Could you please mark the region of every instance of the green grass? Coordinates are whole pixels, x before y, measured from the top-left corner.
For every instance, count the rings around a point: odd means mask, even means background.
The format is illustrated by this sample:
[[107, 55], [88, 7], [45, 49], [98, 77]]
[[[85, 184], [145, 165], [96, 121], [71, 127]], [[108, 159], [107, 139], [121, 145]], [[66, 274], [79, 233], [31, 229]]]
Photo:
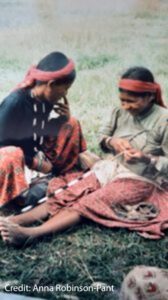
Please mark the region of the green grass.
[[[168, 59], [167, 49], [168, 45], [167, 33], [168, 21], [167, 17], [168, 7], [167, 1], [149, 0], [134, 1], [135, 5], [130, 6], [131, 1], [124, 1], [129, 3], [122, 9], [123, 1], [117, 1], [105, 0], [105, 5], [100, 1], [91, 0], [87, 2], [73, 0], [73, 6], [71, 0], [65, 1], [48, 1], [47, 12], [44, 1], [31, 1], [25, 4], [18, 0], [16, 5], [24, 10], [23, 5], [27, 5], [25, 13], [29, 12], [31, 4], [38, 21], [21, 27], [2, 28], [0, 32], [1, 45], [0, 52], [1, 84], [1, 99], [24, 77], [25, 72], [31, 64], [36, 62], [47, 53], [54, 50], [59, 50], [66, 53], [76, 61], [78, 73], [76, 80], [69, 93], [69, 100], [73, 115], [80, 119], [90, 150], [100, 153], [97, 142], [98, 131], [102, 123], [106, 121], [112, 106], [118, 104], [117, 82], [122, 72], [127, 68], [133, 65], [144, 65], [151, 69], [162, 86], [164, 99], [168, 97], [167, 63]], [[89, 285], [94, 281], [102, 281], [114, 286], [117, 291], [125, 274], [135, 265], [143, 264], [168, 268], [168, 238], [167, 234], [162, 240], [156, 241], [145, 240], [135, 233], [123, 229], [111, 230], [92, 223], [87, 223], [59, 235], [45, 238], [29, 247], [20, 249], [8, 248], [0, 241], [0, 253], [1, 281], [12, 280], [18, 280], [19, 284], [25, 284], [33, 286], [34, 284], [45, 285], [65, 284], [76, 285]], [[75, 294], [81, 299], [117, 299], [117, 296], [102, 295], [97, 292]], [[41, 294], [34, 292], [23, 292], [23, 294], [29, 294], [50, 299], [65, 299], [62, 295], [54, 293]]]
[[[116, 292], [119, 288], [123, 277], [134, 265], [144, 264], [162, 267], [168, 267], [167, 259], [168, 255], [166, 250], [168, 246], [168, 239], [166, 238], [159, 241], [149, 241], [139, 237], [136, 233], [125, 230], [115, 230], [105, 229], [102, 227], [91, 223], [82, 225], [57, 236], [45, 238], [33, 245], [27, 248], [18, 249], [10, 248], [7, 250], [5, 245], [1, 245], [1, 280], [12, 279], [18, 280], [20, 284], [32, 286], [36, 284], [40, 286], [55, 286], [55, 284], [63, 284], [89, 286], [94, 281], [98, 281], [105, 282], [110, 285], [114, 285]], [[101, 299], [100, 295], [96, 292], [94, 294], [81, 292], [76, 294], [82, 299]], [[45, 294], [35, 292], [30, 294], [37, 296], [43, 296], [49, 299], [57, 299], [58, 295]]]
[[107, 64], [111, 62], [115, 62], [117, 59], [117, 55], [109, 56], [111, 55], [101, 55], [103, 54], [96, 56], [90, 56], [84, 55], [79, 57], [78, 62], [78, 67], [77, 69], [78, 71], [83, 70], [91, 70], [104, 67]]

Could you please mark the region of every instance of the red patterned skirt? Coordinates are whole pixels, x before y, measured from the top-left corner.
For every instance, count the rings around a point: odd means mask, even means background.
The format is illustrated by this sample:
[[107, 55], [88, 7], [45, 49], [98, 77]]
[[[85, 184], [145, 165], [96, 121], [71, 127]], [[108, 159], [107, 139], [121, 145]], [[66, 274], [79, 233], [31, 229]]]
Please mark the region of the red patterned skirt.
[[[79, 153], [80, 153], [86, 150], [86, 143], [81, 130], [80, 123], [74, 118], [70, 118], [67, 122], [63, 123], [56, 137], [48, 137], [46, 138], [43, 146], [43, 150], [46, 156], [52, 164], [57, 174], [61, 174], [66, 172], [74, 168], [78, 161]], [[20, 148], [12, 146], [7, 147], [0, 148], [0, 206], [8, 202], [21, 193], [24, 189], [29, 188], [25, 178], [24, 169], [24, 156], [23, 152]], [[32, 169], [36, 169], [33, 166], [32, 164]]]
[[20, 148], [12, 146], [8, 146], [10, 147], [5, 147], [0, 149], [0, 206], [4, 205], [6, 203], [18, 195], [25, 189], [28, 187], [25, 177], [24, 172], [24, 156], [22, 151]]
[[[128, 229], [137, 231], [143, 236], [149, 238], [157, 239], [164, 236], [163, 230], [168, 228], [168, 191], [160, 191], [150, 183], [129, 178], [116, 179], [116, 180], [109, 183], [102, 188], [93, 172], [87, 177], [79, 181], [66, 189], [64, 189], [54, 197], [48, 198], [47, 203], [49, 214], [52, 216], [58, 213], [63, 208], [70, 208], [78, 211], [80, 215], [89, 219], [95, 222], [111, 228], [118, 227], [128, 228]], [[155, 219], [144, 221], [135, 221], [123, 219], [116, 215], [112, 207], [115, 203], [122, 203], [130, 205], [142, 202], [146, 201], [154, 205], [158, 209], [159, 213]], [[76, 173], [70, 173], [65, 176], [51, 180], [49, 186], [48, 193], [51, 193], [68, 183], [69, 181], [79, 177], [82, 174]]]

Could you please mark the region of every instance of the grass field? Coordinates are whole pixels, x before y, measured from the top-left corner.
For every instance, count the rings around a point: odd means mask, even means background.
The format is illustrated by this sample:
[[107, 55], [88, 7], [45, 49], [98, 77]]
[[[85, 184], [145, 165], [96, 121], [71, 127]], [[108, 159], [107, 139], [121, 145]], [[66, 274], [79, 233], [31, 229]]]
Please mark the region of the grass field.
[[[35, 63], [46, 54], [57, 49], [64, 52], [75, 60], [78, 72], [77, 79], [69, 93], [72, 114], [80, 119], [88, 144], [88, 148], [99, 153], [97, 142], [97, 134], [101, 124], [106, 120], [112, 106], [118, 103], [117, 82], [122, 72], [127, 68], [134, 65], [142, 65], [151, 69], [155, 75], [157, 80], [162, 86], [164, 99], [168, 98], [168, 70], [167, 66], [168, 56], [168, 36], [167, 32], [168, 24], [168, 0], [102, 0], [84, 0], [49, 1], [41, 0], [28, 1], [20, 0], [0, 1], [1, 8], [0, 17], [0, 39], [1, 99], [8, 93], [23, 76], [30, 64]], [[22, 293], [29, 295], [39, 296], [49, 299], [66, 299], [65, 294], [71, 294], [82, 299], [117, 299], [117, 293], [124, 275], [135, 265], [143, 264], [168, 268], [168, 235], [158, 241], [150, 241], [139, 237], [136, 233], [125, 230], [110, 230], [91, 223], [86, 223], [57, 236], [45, 238], [29, 247], [20, 249], [8, 248], [0, 241], [0, 284], [8, 280], [17, 280], [19, 285], [23, 284], [31, 286], [37, 285], [44, 286], [54, 286], [59, 283], [63, 284], [89, 286], [95, 281], [101, 281], [114, 286], [116, 292], [111, 295], [97, 292], [63, 293], [50, 292], [44, 293], [35, 291]]]

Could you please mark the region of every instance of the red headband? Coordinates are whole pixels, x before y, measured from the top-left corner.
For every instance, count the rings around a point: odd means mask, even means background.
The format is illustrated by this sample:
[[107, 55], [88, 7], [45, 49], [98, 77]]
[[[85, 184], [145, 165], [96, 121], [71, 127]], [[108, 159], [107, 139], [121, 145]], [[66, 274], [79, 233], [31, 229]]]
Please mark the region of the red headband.
[[36, 66], [32, 66], [28, 71], [23, 81], [16, 86], [16, 89], [21, 88], [23, 88], [31, 86], [34, 82], [36, 80], [42, 81], [43, 82], [47, 82], [47, 81], [59, 79], [71, 73], [75, 68], [74, 62], [70, 59], [68, 64], [63, 68], [61, 70], [50, 72], [52, 71], [43, 71], [36, 68]]
[[152, 92], [156, 93], [156, 104], [157, 104], [163, 107], [166, 107], [162, 99], [162, 95], [160, 85], [157, 83], [146, 82], [137, 80], [127, 79], [121, 79], [119, 83], [119, 88], [121, 88], [121, 89], [133, 92]]

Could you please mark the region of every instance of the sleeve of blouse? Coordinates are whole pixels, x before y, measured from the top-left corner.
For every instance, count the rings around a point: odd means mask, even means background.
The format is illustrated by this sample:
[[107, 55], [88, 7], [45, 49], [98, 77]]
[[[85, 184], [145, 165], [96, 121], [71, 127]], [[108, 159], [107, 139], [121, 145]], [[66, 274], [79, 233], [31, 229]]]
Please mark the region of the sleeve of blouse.
[[168, 176], [168, 121], [165, 127], [165, 129], [163, 133], [163, 137], [161, 145], [161, 150], [162, 148], [163, 155], [160, 155], [157, 162], [156, 167], [156, 168], [160, 173]]
[[13, 95], [11, 94], [1, 103], [0, 108], [0, 146], [5, 146], [10, 144], [14, 145], [16, 144], [19, 137], [19, 129], [20, 119], [22, 115], [21, 109], [20, 105]]
[[99, 135], [99, 139], [98, 141], [100, 146], [102, 150], [107, 151], [107, 148], [105, 142], [106, 138], [109, 137], [113, 136], [113, 134], [115, 130], [117, 125], [117, 121], [119, 113], [119, 108], [114, 108], [111, 113], [108, 122], [100, 128]]
[[163, 118], [161, 121], [160, 125], [158, 128], [157, 133], [155, 129], [153, 131], [150, 135], [148, 141], [148, 146], [144, 149], [146, 153], [147, 152], [152, 154], [158, 156], [158, 159], [156, 164], [155, 167], [160, 174], [165, 176], [168, 177], [168, 118]]

